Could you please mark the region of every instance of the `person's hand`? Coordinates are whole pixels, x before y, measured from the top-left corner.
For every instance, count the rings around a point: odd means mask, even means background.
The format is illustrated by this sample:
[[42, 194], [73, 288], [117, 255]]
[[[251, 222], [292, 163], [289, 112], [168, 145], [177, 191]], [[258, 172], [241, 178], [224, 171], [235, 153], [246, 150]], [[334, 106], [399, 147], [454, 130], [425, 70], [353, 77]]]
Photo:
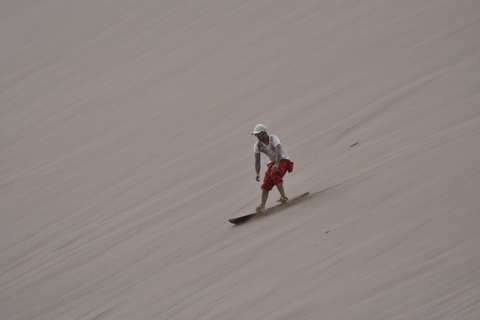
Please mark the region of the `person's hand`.
[[260, 182], [260, 174], [256, 174], [256, 181], [259, 182]]
[[274, 171], [277, 171], [278, 169], [278, 165], [276, 164], [274, 164], [271, 169]]

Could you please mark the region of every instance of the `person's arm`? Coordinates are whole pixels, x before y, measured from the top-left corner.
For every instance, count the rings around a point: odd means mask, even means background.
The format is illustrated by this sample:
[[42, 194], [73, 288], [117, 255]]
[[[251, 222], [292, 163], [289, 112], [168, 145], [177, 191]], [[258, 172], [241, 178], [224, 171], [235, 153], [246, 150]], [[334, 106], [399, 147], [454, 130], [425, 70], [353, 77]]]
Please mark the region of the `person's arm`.
[[260, 171], [261, 165], [260, 161], [261, 155], [260, 153], [255, 153], [255, 165], [256, 177], [256, 181], [260, 181]]
[[275, 171], [278, 169], [278, 165], [280, 161], [282, 158], [283, 150], [281, 145], [279, 144], [276, 146], [275, 147], [276, 155], [276, 159], [274, 165], [272, 166], [272, 170]]
[[275, 148], [276, 154], [276, 158], [275, 165], [278, 165], [281, 159], [282, 159], [283, 151], [282, 147], [279, 143]]

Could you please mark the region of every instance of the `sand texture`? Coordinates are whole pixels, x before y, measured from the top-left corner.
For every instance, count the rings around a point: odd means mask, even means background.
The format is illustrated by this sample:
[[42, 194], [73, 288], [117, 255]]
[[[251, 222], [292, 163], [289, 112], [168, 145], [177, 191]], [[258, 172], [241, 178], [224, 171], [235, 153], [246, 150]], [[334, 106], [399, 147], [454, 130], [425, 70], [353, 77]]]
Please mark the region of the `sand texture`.
[[[1, 320], [237, 319], [390, 320], [480, 320], [480, 1], [476, 0], [115, 0], [27, 0], [2, 1], [0, 15], [0, 314]], [[277, 135], [295, 164], [295, 171], [284, 178], [288, 197], [310, 192], [309, 198], [266, 217], [234, 227], [227, 219], [251, 213], [260, 200], [260, 184], [255, 179], [252, 129], [258, 123], [269, 124], [268, 132]], [[272, 190], [266, 207], [275, 206], [279, 192]], [[262, 156], [262, 175], [268, 160]]]

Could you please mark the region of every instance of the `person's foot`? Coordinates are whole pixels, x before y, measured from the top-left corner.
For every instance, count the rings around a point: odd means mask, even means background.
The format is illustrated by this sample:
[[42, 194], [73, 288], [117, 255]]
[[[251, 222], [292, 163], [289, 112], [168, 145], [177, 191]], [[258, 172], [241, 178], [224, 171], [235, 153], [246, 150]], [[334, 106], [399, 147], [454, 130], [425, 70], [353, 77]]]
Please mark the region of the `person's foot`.
[[284, 204], [289, 200], [288, 197], [284, 196], [281, 196], [280, 200], [278, 201], [282, 204]]
[[257, 213], [261, 213], [264, 214], [265, 212], [265, 206], [261, 204], [256, 207], [256, 211]]

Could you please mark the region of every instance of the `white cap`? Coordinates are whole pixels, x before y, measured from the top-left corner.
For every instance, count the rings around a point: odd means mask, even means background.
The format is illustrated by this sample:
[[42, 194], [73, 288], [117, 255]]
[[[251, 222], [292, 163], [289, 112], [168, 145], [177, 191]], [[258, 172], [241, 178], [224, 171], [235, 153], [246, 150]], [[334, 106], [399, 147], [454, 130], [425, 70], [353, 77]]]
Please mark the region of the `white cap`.
[[259, 125], [256, 125], [253, 132], [252, 131], [252, 136], [253, 134], [257, 134], [268, 131], [266, 126], [262, 124], [257, 124]]

